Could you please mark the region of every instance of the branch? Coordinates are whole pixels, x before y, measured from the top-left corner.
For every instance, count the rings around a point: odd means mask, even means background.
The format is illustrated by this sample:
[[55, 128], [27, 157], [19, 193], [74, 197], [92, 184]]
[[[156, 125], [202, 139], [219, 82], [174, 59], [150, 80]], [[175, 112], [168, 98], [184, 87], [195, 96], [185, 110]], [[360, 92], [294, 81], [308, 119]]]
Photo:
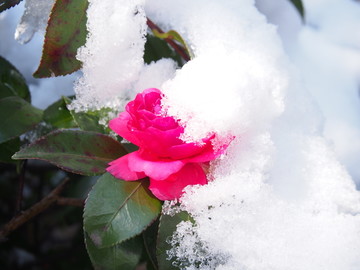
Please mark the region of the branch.
[[62, 191], [67, 183], [69, 182], [70, 178], [65, 178], [63, 182], [58, 186], [50, 193], [39, 202], [33, 205], [32, 207], [11, 219], [8, 223], [4, 225], [0, 232], [0, 242], [4, 241], [7, 235], [31, 219], [47, 209], [48, 208], [59, 199], [59, 195]]
[[[171, 39], [167, 38], [163, 39], [182, 57], [185, 61], [189, 61], [190, 59], [190, 58], [183, 47], [178, 45], [178, 44]], [[148, 27], [152, 30], [156, 30], [160, 33], [164, 33], [161, 28], [160, 28], [153, 22], [148, 18], [147, 19], [147, 23]]]
[[58, 205], [67, 206], [73, 206], [80, 207], [84, 207], [85, 201], [81, 199], [74, 198], [70, 198], [58, 197], [57, 202]]
[[23, 197], [23, 192], [25, 180], [25, 174], [27, 162], [27, 160], [23, 160], [25, 161], [21, 162], [21, 167], [19, 175], [19, 180], [18, 191], [15, 208], [15, 215], [19, 213], [21, 210], [22, 203]]

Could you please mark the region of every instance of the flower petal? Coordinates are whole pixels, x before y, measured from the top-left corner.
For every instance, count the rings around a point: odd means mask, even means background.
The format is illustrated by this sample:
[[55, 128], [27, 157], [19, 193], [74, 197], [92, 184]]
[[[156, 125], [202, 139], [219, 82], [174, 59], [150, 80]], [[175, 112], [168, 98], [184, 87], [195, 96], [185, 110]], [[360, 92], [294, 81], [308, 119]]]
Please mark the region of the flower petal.
[[214, 153], [212, 142], [215, 136], [213, 135], [209, 137], [204, 139], [203, 139], [201, 144], [199, 143], [184, 143], [171, 145], [168, 150], [169, 156], [172, 159], [186, 159], [186, 163], [201, 162], [206, 162], [216, 158], [220, 154]]
[[208, 144], [203, 147], [202, 152], [197, 155], [194, 156], [186, 159], [186, 162], [197, 162], [195, 163], [202, 162], [207, 162], [213, 160], [219, 156], [221, 153], [222, 155], [222, 151], [219, 151], [215, 152], [212, 145], [210, 144]]
[[194, 143], [181, 143], [183, 144], [173, 145], [168, 148], [169, 157], [173, 159], [182, 159], [190, 157], [197, 155], [203, 151], [203, 146], [198, 145]]
[[143, 172], [143, 173], [151, 178], [161, 181], [167, 178], [171, 175], [179, 171], [185, 164], [183, 161], [177, 160], [168, 160], [154, 159], [152, 160], [143, 158], [140, 151], [136, 151], [128, 155], [129, 163], [129, 167], [131, 171], [139, 172]]
[[127, 155], [121, 157], [109, 163], [110, 166], [105, 170], [107, 171], [115, 177], [119, 179], [122, 179], [127, 181], [131, 181], [140, 179], [146, 177], [146, 175], [142, 172], [138, 172], [134, 171], [129, 168], [129, 157], [135, 153], [137, 152], [134, 152]]
[[199, 164], [193, 163], [189, 163], [184, 166], [180, 171], [172, 175], [167, 179], [163, 181], [158, 181], [154, 179], [150, 178], [150, 184], [149, 188], [155, 196], [161, 200], [172, 200], [180, 198], [183, 193], [184, 188], [189, 185], [194, 185], [198, 184], [203, 185], [207, 184], [206, 176], [202, 168]]
[[161, 109], [161, 101], [162, 95], [161, 91], [155, 88], [150, 88], [145, 90], [140, 94], [142, 95], [144, 99], [143, 100], [145, 108], [145, 109], [154, 113], [159, 113]]
[[139, 139], [139, 143], [137, 144], [140, 148], [150, 152], [155, 155], [156, 155], [160, 158], [169, 158], [169, 151], [168, 151], [170, 147], [177, 144], [181, 144], [182, 142], [178, 137], [181, 133], [181, 129], [179, 126], [177, 129], [164, 131], [159, 130], [153, 127], [150, 127], [143, 131], [135, 130], [131, 133]]
[[113, 119], [109, 121], [109, 126], [112, 130], [125, 139], [131, 142], [136, 145], [139, 145], [139, 140], [134, 134], [131, 130], [128, 129], [128, 123], [131, 119], [131, 117], [129, 113], [125, 111], [121, 113], [120, 113], [118, 117]]

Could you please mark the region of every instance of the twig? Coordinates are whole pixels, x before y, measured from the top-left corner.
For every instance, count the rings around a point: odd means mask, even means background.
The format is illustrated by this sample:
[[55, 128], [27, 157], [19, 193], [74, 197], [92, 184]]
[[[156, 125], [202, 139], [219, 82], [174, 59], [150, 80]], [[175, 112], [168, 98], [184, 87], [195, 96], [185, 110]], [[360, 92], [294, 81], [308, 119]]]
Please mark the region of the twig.
[[58, 205], [67, 206], [73, 206], [80, 207], [84, 207], [84, 200], [75, 198], [70, 198], [58, 197], [57, 202]]
[[32, 207], [11, 219], [8, 223], [4, 225], [0, 232], [0, 242], [4, 241], [7, 235], [28, 221], [48, 208], [59, 199], [59, 195], [69, 181], [69, 178], [65, 178], [63, 182], [58, 186], [50, 193], [39, 202], [33, 205]]
[[25, 174], [27, 162], [27, 160], [24, 160], [21, 165], [19, 176], [19, 180], [18, 191], [15, 208], [15, 215], [16, 215], [20, 212], [22, 207], [23, 193], [25, 178]]
[[[178, 45], [178, 44], [171, 39], [167, 38], [163, 39], [182, 57], [185, 61], [189, 61], [190, 59], [190, 58], [183, 47]], [[160, 28], [153, 22], [148, 18], [147, 19], [147, 24], [150, 29], [155, 29], [160, 33], [164, 33], [161, 28]]]

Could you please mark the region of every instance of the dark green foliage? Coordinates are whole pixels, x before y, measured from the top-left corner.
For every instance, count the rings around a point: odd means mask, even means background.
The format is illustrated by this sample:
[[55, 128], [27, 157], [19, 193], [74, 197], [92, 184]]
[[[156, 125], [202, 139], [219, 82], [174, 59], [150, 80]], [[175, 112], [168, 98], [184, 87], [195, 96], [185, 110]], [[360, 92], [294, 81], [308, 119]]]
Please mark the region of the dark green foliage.
[[45, 110], [44, 111], [44, 121], [49, 124], [56, 128], [67, 128], [78, 127], [74, 120], [72, 115], [69, 110], [68, 110], [66, 105], [67, 105], [64, 99], [65, 97], [57, 101], [51, 105]]
[[142, 251], [142, 240], [141, 236], [136, 237], [115, 245], [109, 247], [99, 248], [95, 245], [88, 235], [85, 235], [85, 240], [87, 251], [95, 269], [108, 270], [116, 270], [120, 269], [125, 270], [134, 270], [139, 263]]
[[178, 213], [173, 216], [169, 215], [162, 215], [160, 219], [159, 231], [158, 234], [157, 247], [156, 251], [157, 255], [159, 270], [166, 270], [179, 269], [172, 264], [176, 258], [171, 258], [169, 261], [168, 254], [165, 252], [170, 249], [171, 245], [166, 241], [170, 240], [173, 234], [176, 230], [178, 224], [183, 221], [190, 221], [193, 223], [194, 221], [188, 213], [184, 211]]
[[174, 60], [178, 63], [179, 66], [182, 66], [182, 61], [180, 56], [174, 52], [164, 40], [154, 36], [148, 35], [147, 40], [145, 44], [144, 61], [149, 64], [153, 61], [155, 61], [159, 60], [163, 58], [170, 58]]
[[114, 178], [111, 174], [105, 173], [98, 181], [90, 193], [85, 205], [84, 216], [84, 227], [86, 232], [96, 246], [100, 248], [113, 246], [140, 234], [156, 219], [160, 212], [161, 208], [161, 203], [148, 191], [148, 180], [132, 181], [125, 181]]
[[42, 119], [42, 111], [34, 107], [29, 103], [23, 99], [17, 96], [12, 96], [0, 99], [0, 143], [4, 142], [11, 139], [21, 135], [27, 131], [33, 129], [36, 125], [40, 123]]
[[17, 96], [24, 99], [30, 103], [30, 93], [27, 85], [24, 78], [16, 68], [4, 58], [0, 56], [0, 99], [6, 97], [13, 96]]
[[20, 140], [19, 138], [15, 138], [10, 140], [9, 140], [0, 144], [0, 162], [7, 163], [16, 163], [19, 161], [14, 160], [11, 158], [14, 153], [20, 150]]
[[290, 0], [292, 3], [296, 8], [303, 19], [304, 19], [305, 15], [304, 7], [302, 1], [303, 0]]

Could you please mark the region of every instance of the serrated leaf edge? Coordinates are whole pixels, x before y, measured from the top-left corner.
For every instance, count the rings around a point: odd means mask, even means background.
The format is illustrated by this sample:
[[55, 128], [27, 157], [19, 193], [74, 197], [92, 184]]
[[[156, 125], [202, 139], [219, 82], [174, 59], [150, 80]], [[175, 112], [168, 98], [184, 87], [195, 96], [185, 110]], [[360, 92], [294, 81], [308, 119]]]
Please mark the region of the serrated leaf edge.
[[[153, 219], [149, 222], [147, 226], [145, 226], [139, 233], [132, 235], [134, 236], [129, 237], [110, 245], [103, 245], [100, 247], [97, 246], [93, 241], [88, 233], [85, 228], [85, 222], [83, 222], [83, 227], [84, 233], [86, 233], [89, 237], [89, 238], [92, 242], [98, 248], [106, 248], [115, 246], [124, 242], [137, 236], [141, 234], [157, 220], [161, 214], [161, 210], [160, 213]], [[85, 200], [85, 205], [83, 213], [83, 220], [85, 220], [85, 214], [86, 204], [92, 191], [93, 191], [94, 187], [98, 181], [97, 179], [97, 181], [93, 186], [89, 192]], [[126, 180], [117, 179], [120, 181], [124, 181]], [[103, 173], [103, 175], [99, 177], [99, 179], [104, 175]], [[138, 186], [140, 187], [142, 184], [142, 183]], [[105, 174], [107, 174], [106, 172]], [[142, 181], [144, 181], [143, 179]]]

